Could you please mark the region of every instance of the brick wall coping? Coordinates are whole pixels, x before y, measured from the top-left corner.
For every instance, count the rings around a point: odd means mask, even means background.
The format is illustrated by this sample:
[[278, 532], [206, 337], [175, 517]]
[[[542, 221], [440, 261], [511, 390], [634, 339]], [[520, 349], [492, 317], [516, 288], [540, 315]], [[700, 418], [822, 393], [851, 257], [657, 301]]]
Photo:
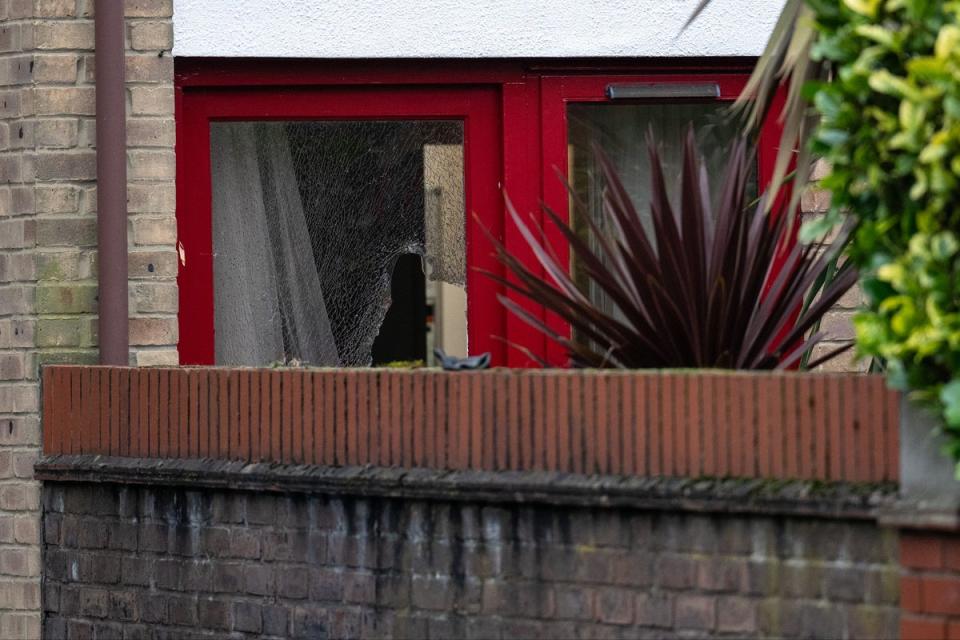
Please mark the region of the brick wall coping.
[[899, 394], [886, 389], [882, 376], [701, 371], [621, 371], [495, 370], [455, 375], [434, 370], [351, 369], [346, 370], [80, 367], [52, 366], [43, 368], [43, 451], [45, 455], [93, 455], [173, 459], [213, 459], [260, 463], [426, 468], [443, 471], [525, 471], [649, 477], [729, 477], [866, 483], [899, 481]]
[[960, 502], [955, 498], [949, 498], [941, 501], [905, 499], [901, 497], [885, 503], [878, 513], [878, 520], [881, 525], [902, 529], [927, 530], [950, 532], [960, 532]]
[[168, 459], [113, 457], [90, 455], [63, 455], [42, 457], [35, 467], [37, 479], [56, 482], [89, 482], [282, 492], [501, 503], [531, 503], [601, 508], [622, 507], [650, 510], [804, 516], [834, 519], [875, 519], [879, 510], [895, 498], [895, 484], [826, 483], [809, 481], [772, 481], [757, 479], [699, 479], [604, 476], [589, 476], [550, 472], [498, 471], [449, 471], [362, 466], [332, 468], [314, 465], [286, 465], [203, 459]]

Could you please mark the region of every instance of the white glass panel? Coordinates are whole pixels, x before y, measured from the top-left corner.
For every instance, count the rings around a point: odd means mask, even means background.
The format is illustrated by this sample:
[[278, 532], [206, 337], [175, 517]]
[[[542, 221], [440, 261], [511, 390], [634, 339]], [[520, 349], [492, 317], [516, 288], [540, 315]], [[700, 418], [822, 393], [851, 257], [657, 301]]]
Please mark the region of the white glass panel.
[[[726, 152], [738, 129], [728, 121], [725, 104], [715, 102], [705, 103], [671, 103], [659, 101], [655, 103], [610, 104], [576, 103], [568, 106], [568, 171], [575, 193], [586, 203], [589, 215], [603, 226], [602, 199], [604, 183], [593, 149], [596, 144], [609, 156], [640, 215], [649, 234], [653, 231], [650, 219], [650, 166], [646, 136], [652, 130], [658, 147], [671, 203], [676, 207], [680, 200], [680, 179], [682, 171], [683, 145], [689, 126], [693, 124], [699, 151], [703, 154], [714, 197], [718, 196], [718, 188], [726, 167]], [[609, 312], [615, 311], [614, 306], [599, 288], [592, 286], [574, 262], [573, 271], [579, 283], [590, 290], [591, 299]], [[574, 216], [572, 220], [577, 231], [583, 238], [588, 235], [586, 223]], [[750, 191], [756, 193], [755, 184]]]

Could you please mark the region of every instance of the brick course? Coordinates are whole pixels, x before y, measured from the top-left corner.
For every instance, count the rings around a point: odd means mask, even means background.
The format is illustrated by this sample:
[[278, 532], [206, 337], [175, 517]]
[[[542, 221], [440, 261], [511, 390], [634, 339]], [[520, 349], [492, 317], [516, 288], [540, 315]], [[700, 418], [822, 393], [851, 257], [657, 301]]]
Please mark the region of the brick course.
[[907, 529], [900, 532], [900, 564], [902, 568], [900, 583], [902, 616], [899, 636], [905, 640], [943, 640], [960, 636], [960, 536], [956, 532], [920, 531]]
[[[133, 638], [143, 634], [176, 637], [188, 630], [210, 638], [267, 637], [546, 637], [567, 638], [695, 636], [772, 637], [895, 637], [898, 626], [898, 578], [896, 533], [866, 521], [800, 519], [783, 516], [754, 516], [420, 500], [73, 483], [47, 481], [44, 488], [44, 629], [49, 638], [99, 629]], [[808, 568], [810, 577], [798, 583], [786, 580], [789, 569]]]
[[[834, 350], [855, 337], [852, 321], [853, 315], [862, 303], [862, 292], [857, 284], [844, 295], [824, 317], [821, 324], [821, 330], [827, 333], [824, 340], [813, 349], [813, 358], [817, 358]], [[806, 189], [801, 198], [800, 207], [804, 221], [823, 215], [828, 211], [830, 204], [830, 192], [819, 188], [816, 183]], [[870, 365], [868, 361], [856, 361], [852, 350], [820, 366], [821, 371], [866, 371]], [[817, 162], [811, 175], [812, 180], [817, 181], [827, 173], [828, 165], [822, 160]]]
[[34, 453], [39, 442], [36, 408], [37, 394], [34, 348], [36, 222], [34, 218], [33, 176], [34, 168], [32, 148], [35, 143], [33, 82], [34, 56], [21, 50], [33, 38], [32, 7], [24, 3], [6, 3], [0, 17], [0, 103], [0, 585], [0, 638], [37, 638], [40, 632], [38, 517], [39, 485], [32, 480], [32, 470], [17, 462]]

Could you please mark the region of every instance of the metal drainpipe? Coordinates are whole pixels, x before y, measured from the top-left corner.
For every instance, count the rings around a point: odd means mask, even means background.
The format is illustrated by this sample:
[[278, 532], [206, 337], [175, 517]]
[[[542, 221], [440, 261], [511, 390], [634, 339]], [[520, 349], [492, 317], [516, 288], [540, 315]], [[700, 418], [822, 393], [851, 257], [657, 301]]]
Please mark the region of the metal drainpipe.
[[126, 132], [124, 0], [95, 0], [95, 44], [97, 195], [99, 319], [100, 364], [127, 366], [129, 362], [128, 315], [128, 285]]

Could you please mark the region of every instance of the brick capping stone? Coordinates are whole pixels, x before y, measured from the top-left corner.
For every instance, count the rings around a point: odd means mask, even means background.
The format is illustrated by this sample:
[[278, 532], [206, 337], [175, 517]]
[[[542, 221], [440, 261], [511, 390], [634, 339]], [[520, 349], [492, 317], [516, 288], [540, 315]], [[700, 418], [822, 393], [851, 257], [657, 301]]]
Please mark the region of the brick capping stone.
[[879, 523], [883, 526], [904, 529], [910, 529], [936, 531], [946, 533], [960, 533], [960, 502], [954, 501], [939, 501], [911, 500], [900, 497], [884, 504], [877, 514]]
[[899, 394], [887, 389], [881, 376], [758, 372], [645, 370], [641, 371], [500, 369], [451, 375], [440, 370], [181, 367], [149, 368], [48, 366], [43, 368], [43, 452], [47, 455], [94, 455], [165, 458], [209, 458], [285, 464], [351, 465], [481, 471], [529, 470], [629, 476], [724, 477], [860, 482], [893, 482], [899, 480]]
[[652, 477], [590, 476], [554, 472], [474, 471], [452, 471], [364, 466], [360, 467], [333, 467], [196, 459], [125, 458], [90, 455], [63, 455], [40, 458], [34, 469], [37, 478], [48, 482], [88, 482], [186, 487], [197, 490], [227, 489], [284, 493], [305, 493], [492, 503], [535, 503], [560, 506], [627, 508], [708, 513], [785, 515], [819, 518], [871, 520], [896, 498], [896, 484], [821, 483], [808, 481], [767, 481], [759, 479], [692, 479]]

